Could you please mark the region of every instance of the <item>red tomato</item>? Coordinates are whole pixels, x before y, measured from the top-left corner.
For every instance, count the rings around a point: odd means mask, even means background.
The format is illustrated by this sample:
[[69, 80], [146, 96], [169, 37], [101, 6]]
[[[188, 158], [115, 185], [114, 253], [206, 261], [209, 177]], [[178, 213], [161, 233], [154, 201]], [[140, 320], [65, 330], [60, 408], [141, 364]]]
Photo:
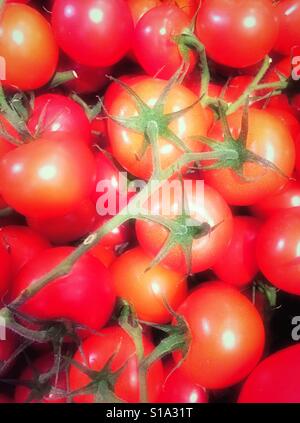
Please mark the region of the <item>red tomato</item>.
[[[240, 97], [248, 87], [253, 81], [254, 77], [247, 75], [239, 75], [241, 76], [236, 76], [230, 79], [228, 84], [225, 89], [223, 95], [223, 99], [230, 104], [233, 103], [240, 98]], [[250, 96], [250, 105], [251, 103], [251, 97], [255, 97], [256, 93], [252, 92]]]
[[10, 206], [26, 216], [31, 217], [47, 218], [61, 216], [75, 209], [79, 203], [90, 195], [95, 183], [95, 162], [92, 153], [84, 143], [75, 140], [67, 134], [62, 133], [53, 139], [40, 139], [20, 147], [6, 154], [0, 165], [0, 191], [4, 199]]
[[204, 45], [209, 56], [218, 63], [232, 67], [241, 68], [253, 65], [263, 59], [271, 50], [275, 44], [278, 33], [278, 25], [273, 7], [269, 0], [211, 0], [204, 3], [201, 8], [197, 17], [196, 33], [200, 40]]
[[165, 4], [166, 3], [173, 3], [177, 5], [190, 19], [193, 18], [197, 10], [199, 4], [199, 0], [163, 0]]
[[160, 5], [162, 1], [163, 0], [127, 0], [128, 5], [130, 9], [134, 23], [134, 25], [136, 25], [143, 15], [151, 9]]
[[69, 134], [79, 140], [89, 144], [91, 136], [91, 128], [90, 123], [84, 111], [80, 105], [71, 99], [65, 96], [57, 94], [45, 94], [35, 98], [33, 110], [28, 122], [28, 129], [33, 136], [39, 138], [39, 137], [48, 138], [54, 133], [61, 132]]
[[13, 276], [16, 276], [21, 269], [26, 263], [46, 249], [50, 248], [50, 243], [43, 237], [40, 234], [29, 228], [24, 226], [18, 226], [11, 225], [0, 228], [0, 239], [2, 243], [6, 248], [9, 254], [12, 266], [11, 268]]
[[253, 205], [251, 208], [252, 213], [260, 218], [266, 219], [272, 216], [276, 212], [295, 207], [300, 207], [300, 182], [291, 180], [277, 193], [271, 196], [267, 197], [261, 201]]
[[300, 47], [300, 30], [299, 26], [300, 16], [300, 5], [298, 0], [286, 0], [279, 3], [276, 7], [276, 12], [279, 23], [279, 32], [277, 41], [275, 46], [275, 50], [284, 55], [291, 55], [293, 47]]
[[[117, 295], [132, 304], [139, 319], [150, 322], [159, 323], [166, 323], [170, 321], [172, 316], [166, 306], [166, 303], [174, 310], [182, 303], [187, 294], [187, 282], [185, 276], [172, 270], [167, 269], [159, 265], [157, 265], [148, 270], [152, 259], [148, 256], [139, 248], [134, 248], [124, 253], [115, 260], [110, 268], [112, 275]], [[126, 278], [123, 277], [126, 273]]]
[[[62, 370], [58, 372], [58, 375], [54, 374], [50, 379], [43, 383], [39, 383], [37, 379], [40, 375], [45, 374], [52, 370], [54, 363], [54, 356], [51, 354], [41, 356], [36, 359], [22, 371], [19, 381], [32, 382], [34, 386], [32, 388], [20, 384], [16, 386], [14, 397], [14, 403], [27, 403], [28, 401], [31, 403], [65, 403], [68, 399], [62, 393], [67, 391], [67, 375], [66, 371]], [[56, 391], [62, 391], [58, 394]]]
[[[256, 365], [263, 353], [265, 336], [263, 323], [258, 312], [249, 300], [235, 289], [227, 284], [219, 282], [209, 282], [201, 285], [187, 298], [177, 311], [185, 320], [189, 329], [190, 345], [186, 356], [180, 368], [190, 379], [208, 389], [221, 389], [235, 384], [243, 379]], [[175, 354], [176, 362], [182, 359], [181, 354]]]
[[[127, 129], [109, 119], [108, 124], [108, 133], [114, 157], [128, 171], [134, 175], [143, 179], [149, 179], [153, 171], [152, 158], [152, 149], [149, 145], [144, 154], [140, 158], [144, 140], [144, 135]], [[178, 118], [174, 119], [169, 126], [169, 127], [182, 141], [191, 151], [202, 151], [203, 145], [198, 141], [192, 140], [191, 137], [198, 136], [206, 134], [208, 125], [205, 111], [199, 103], [191, 109]], [[193, 104], [197, 101], [197, 97], [190, 91], [179, 84], [172, 88], [167, 96], [164, 107], [164, 113], [166, 114], [179, 111]], [[150, 78], [146, 78], [132, 86], [136, 94], [140, 96], [145, 103], [150, 107], [158, 100], [167, 83], [166, 81]], [[137, 112], [137, 107], [135, 101], [126, 92], [122, 92], [114, 101], [110, 111], [113, 116], [125, 118], [136, 116]], [[159, 136], [159, 151], [161, 167], [164, 169], [173, 163], [181, 156], [182, 152], [180, 148], [175, 146], [172, 142]]]
[[[182, 54], [180, 52], [179, 47], [174, 38], [182, 33], [189, 25], [189, 20], [183, 11], [176, 6], [168, 5], [164, 5], [150, 9], [139, 21], [135, 29], [134, 38], [134, 53], [138, 62], [147, 73], [152, 76], [157, 76], [163, 79], [170, 79], [180, 66], [183, 60]], [[195, 66], [195, 53], [190, 50], [189, 57], [189, 71], [191, 72]]]
[[283, 109], [272, 107], [271, 108], [270, 106], [266, 108], [267, 111], [277, 118], [277, 119], [282, 121], [289, 131], [291, 135], [295, 142], [297, 138], [300, 134], [300, 124], [296, 117], [291, 113], [285, 109]]
[[12, 398], [11, 398], [5, 394], [0, 394], [0, 403], [5, 404], [13, 403], [13, 402]]
[[300, 273], [299, 247], [300, 227], [300, 207], [290, 208], [291, 209], [282, 210], [271, 217], [263, 226], [257, 240], [257, 258], [259, 267], [262, 272], [269, 281], [278, 288], [293, 294], [300, 295], [299, 277]]
[[[204, 185], [204, 196], [197, 194], [197, 181], [192, 181], [191, 189], [188, 189], [185, 193], [185, 199], [192, 218], [201, 224], [208, 223], [212, 229], [215, 225], [220, 225], [204, 236], [195, 237], [192, 244], [192, 255], [191, 272], [196, 273], [210, 268], [224, 253], [230, 241], [232, 234], [232, 214], [230, 209], [221, 196], [211, 187]], [[138, 240], [141, 246], [145, 251], [153, 256], [157, 254], [167, 239], [168, 230], [163, 226], [155, 222], [136, 220], [136, 232]], [[188, 271], [185, 257], [180, 246], [175, 246], [162, 261], [163, 264], [177, 271], [182, 272]], [[181, 200], [180, 196], [176, 197], [171, 190], [170, 205], [170, 209], [177, 217], [181, 210], [180, 204]], [[164, 199], [160, 198], [160, 200], [154, 207], [156, 213], [163, 214], [168, 213], [168, 209], [163, 213]]]
[[10, 286], [10, 282], [12, 274], [13, 267], [12, 266], [12, 261], [10, 255], [5, 247], [5, 246], [4, 242], [1, 242], [0, 245], [0, 295], [1, 303], [3, 298], [8, 291]]
[[44, 17], [36, 10], [26, 5], [20, 4], [9, 4], [5, 7], [0, 27], [0, 56], [5, 60], [6, 76], [5, 84], [20, 90], [31, 90], [36, 89], [46, 84], [52, 77], [56, 69], [58, 58], [58, 48], [55, 42], [50, 26]]
[[113, 248], [105, 247], [100, 243], [94, 247], [90, 250], [90, 254], [96, 258], [107, 268], [109, 268], [115, 259], [116, 255]]
[[19, 339], [17, 335], [13, 332], [9, 330], [5, 330], [5, 338], [7, 339], [1, 339], [0, 341], [0, 376], [4, 376], [14, 363], [13, 362], [12, 360], [11, 364], [10, 362], [8, 367], [1, 367], [6, 362], [12, 358], [12, 356], [17, 348], [19, 341]]
[[[258, 163], [245, 163], [243, 166], [243, 173], [244, 177], [250, 179], [245, 181], [230, 168], [212, 170], [203, 172], [205, 181], [219, 191], [220, 193], [229, 204], [236, 205], [251, 205], [274, 193], [284, 186], [287, 181], [287, 179], [277, 172]], [[287, 177], [291, 176], [295, 162], [295, 148], [293, 140], [286, 126], [278, 119], [270, 113], [262, 110], [249, 109], [249, 128], [247, 140], [247, 149], [264, 159], [268, 160], [278, 167]], [[241, 126], [242, 110], [229, 116], [228, 123], [234, 138], [238, 137]], [[210, 132], [209, 137], [219, 141], [223, 141], [224, 134], [220, 122], [217, 122]]]
[[[0, 139], [0, 158], [1, 158], [8, 152], [14, 149], [17, 146], [13, 143], [16, 142], [21, 141], [20, 136], [17, 131], [9, 122], [4, 116], [0, 115], [0, 126], [1, 130]], [[6, 137], [3, 133], [7, 132], [7, 136]]]
[[256, 241], [259, 229], [260, 229], [260, 223], [256, 218], [245, 216], [236, 216], [233, 220], [233, 235], [230, 244], [221, 257], [212, 268], [214, 272], [220, 280], [233, 285], [239, 288], [241, 288], [250, 283], [258, 271], [258, 267], [256, 257]]
[[[130, 336], [119, 326], [111, 326], [100, 331], [99, 335], [89, 337], [83, 342], [81, 347], [74, 356], [74, 360], [84, 365], [89, 369], [100, 372], [112, 357], [111, 368], [112, 373], [122, 369], [122, 371], [118, 377], [114, 389], [115, 395], [126, 402], [139, 402], [140, 388], [138, 370], [138, 366], [134, 343]], [[152, 402], [157, 398], [163, 379], [163, 368], [160, 361], [156, 361], [148, 370], [147, 377], [147, 386], [149, 401]], [[86, 387], [91, 381], [90, 378], [76, 367], [73, 364], [70, 369], [70, 386], [71, 390], [75, 390]], [[79, 395], [74, 398], [75, 402], [91, 403], [95, 401], [95, 395], [86, 393], [88, 394]], [[143, 338], [144, 351], [146, 356], [153, 350], [154, 346], [145, 335]], [[96, 383], [94, 388], [98, 389]]]
[[[78, 260], [71, 270], [67, 275], [55, 279], [30, 299], [21, 307], [21, 311], [36, 318], [43, 319], [59, 319], [64, 318], [96, 330], [106, 324], [112, 313], [115, 301], [115, 294], [110, 275], [105, 267], [96, 259], [90, 255], [86, 254]], [[12, 297], [16, 298], [22, 291], [55, 267], [70, 254], [75, 250], [71, 247], [58, 247], [43, 251], [25, 266], [18, 275], [13, 284], [12, 291]]]
[[[112, 106], [115, 100], [119, 95], [123, 93], [123, 88], [118, 83], [114, 82], [112, 82], [107, 89], [104, 96], [104, 104], [106, 109], [110, 112]], [[124, 75], [118, 78], [121, 81], [125, 83], [131, 87], [132, 86], [136, 83], [144, 80], [147, 76], [143, 74], [127, 74], [129, 75]]]
[[128, 6], [124, 0], [88, 0], [55, 0], [52, 12], [52, 26], [59, 45], [66, 54], [71, 57], [74, 61], [87, 66], [103, 67], [110, 66], [119, 61], [127, 52], [131, 46], [133, 31], [133, 23], [130, 11]]
[[292, 97], [291, 102], [291, 107], [292, 107], [295, 114], [298, 118], [299, 120], [300, 118], [300, 95], [298, 94], [296, 94]]
[[300, 349], [300, 344], [297, 344], [281, 350], [269, 356], [258, 365], [250, 375], [243, 386], [238, 399], [239, 403], [300, 403], [299, 381], [300, 375], [300, 363], [299, 359]]

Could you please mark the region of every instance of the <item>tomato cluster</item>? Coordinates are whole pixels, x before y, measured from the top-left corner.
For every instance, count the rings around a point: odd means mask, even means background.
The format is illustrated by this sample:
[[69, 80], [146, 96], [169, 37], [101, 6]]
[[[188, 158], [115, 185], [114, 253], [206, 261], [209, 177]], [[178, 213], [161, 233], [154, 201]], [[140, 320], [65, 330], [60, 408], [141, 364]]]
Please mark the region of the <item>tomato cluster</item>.
[[277, 305], [300, 304], [300, 92], [292, 65], [300, 48], [300, 2], [296, 0], [46, 0], [3, 1], [0, 6], [0, 324], [7, 337], [0, 341], [0, 403], [178, 402], [183, 403], [227, 402], [300, 402], [299, 377], [299, 345], [293, 345], [292, 328], [278, 338]]

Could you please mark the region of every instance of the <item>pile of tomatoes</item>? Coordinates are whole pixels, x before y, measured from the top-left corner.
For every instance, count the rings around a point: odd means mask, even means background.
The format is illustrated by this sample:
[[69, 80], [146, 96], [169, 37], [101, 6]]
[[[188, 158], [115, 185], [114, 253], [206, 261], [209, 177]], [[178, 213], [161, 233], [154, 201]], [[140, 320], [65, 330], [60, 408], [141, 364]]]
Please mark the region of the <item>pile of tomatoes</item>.
[[[0, 92], [0, 317], [2, 339], [0, 343], [0, 402], [41, 402], [46, 403], [91, 402], [300, 402], [300, 345], [293, 334], [292, 320], [300, 309], [300, 89], [297, 85], [297, 60], [296, 51], [300, 52], [300, 2], [296, 0], [9, 0], [0, 2], [0, 63], [2, 78]], [[177, 196], [170, 196], [169, 212], [164, 214], [163, 186], [175, 180], [188, 189], [183, 193], [188, 208], [182, 215]], [[123, 198], [123, 175], [127, 187], [145, 184]], [[153, 214], [147, 215], [143, 210], [150, 200]], [[284, 329], [278, 315], [290, 319]], [[158, 193], [150, 187], [158, 181]]]

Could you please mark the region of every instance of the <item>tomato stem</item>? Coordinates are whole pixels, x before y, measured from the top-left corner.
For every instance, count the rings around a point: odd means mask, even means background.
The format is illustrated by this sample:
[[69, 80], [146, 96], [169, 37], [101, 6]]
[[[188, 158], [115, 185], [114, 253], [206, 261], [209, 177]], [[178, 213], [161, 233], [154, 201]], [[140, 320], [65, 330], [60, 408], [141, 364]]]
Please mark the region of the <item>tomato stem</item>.
[[52, 79], [49, 84], [49, 88], [55, 88], [65, 83], [73, 80], [77, 78], [78, 77], [75, 71], [71, 70], [70, 71], [58, 72], [56, 73]]

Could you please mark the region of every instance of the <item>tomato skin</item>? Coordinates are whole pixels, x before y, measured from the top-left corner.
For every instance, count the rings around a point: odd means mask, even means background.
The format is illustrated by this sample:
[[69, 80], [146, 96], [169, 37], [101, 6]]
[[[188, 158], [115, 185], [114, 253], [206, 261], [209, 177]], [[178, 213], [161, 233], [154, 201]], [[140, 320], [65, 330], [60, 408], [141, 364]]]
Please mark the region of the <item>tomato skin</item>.
[[73, 210], [79, 203], [90, 195], [95, 183], [95, 161], [92, 153], [85, 144], [72, 138], [67, 134], [60, 134], [54, 139], [40, 139], [28, 144], [23, 145], [5, 155], [0, 164], [0, 191], [5, 201], [13, 208], [26, 216], [44, 218], [62, 216]]
[[44, 17], [37, 11], [33, 8], [24, 4], [6, 4], [0, 28], [0, 55], [5, 59], [6, 65], [6, 76], [5, 85], [21, 90], [31, 90], [39, 88], [44, 85], [50, 80], [54, 73], [58, 62], [58, 48], [54, 39], [50, 26]]
[[3, 298], [8, 291], [9, 289], [12, 272], [13, 268], [12, 267], [12, 261], [10, 255], [5, 247], [5, 245], [2, 241], [0, 244], [0, 298], [3, 299]]
[[300, 96], [299, 94], [296, 94], [292, 97], [291, 102], [291, 106], [295, 115], [299, 120], [300, 118]]
[[[0, 115], [0, 124], [7, 133], [17, 141], [20, 141], [20, 136], [17, 131], [9, 122], [3, 115]], [[0, 135], [0, 159], [7, 153], [17, 147], [13, 144], [13, 143], [6, 139], [5, 136]]]
[[271, 196], [267, 197], [261, 201], [255, 204], [251, 208], [251, 212], [256, 216], [263, 219], [267, 219], [279, 211], [283, 211], [290, 208], [296, 207], [300, 207], [300, 182], [295, 180], [291, 180], [277, 193]]
[[[143, 143], [144, 137], [143, 135], [124, 128], [110, 119], [108, 122], [108, 133], [114, 157], [128, 172], [142, 179], [149, 179], [152, 173], [153, 168], [152, 163], [152, 149], [149, 145], [142, 158], [139, 157]], [[190, 137], [204, 135], [207, 133], [208, 125], [205, 111], [200, 104], [196, 104], [192, 109], [188, 111], [178, 119], [173, 120], [169, 127], [192, 151], [202, 151], [203, 145], [198, 141], [193, 141]], [[167, 97], [164, 109], [165, 114], [184, 109], [197, 101], [197, 97], [190, 91], [181, 85], [178, 85], [171, 89]], [[144, 102], [150, 106], [157, 100], [168, 82], [157, 79], [146, 78], [130, 87], [141, 97]], [[136, 116], [137, 111], [135, 102], [127, 93], [123, 92], [115, 99], [110, 111], [113, 116], [126, 118]], [[182, 151], [169, 141], [159, 137], [159, 144], [160, 162], [163, 169], [170, 165], [181, 156]]]
[[[187, 283], [184, 275], [165, 268], [160, 265], [156, 265], [152, 269], [147, 270], [151, 263], [152, 259], [144, 253], [139, 247], [130, 250], [124, 253], [115, 260], [110, 268], [117, 295], [132, 304], [139, 319], [150, 322], [159, 323], [166, 323], [170, 321], [172, 317], [165, 305], [164, 298], [172, 309], [176, 309], [181, 303], [187, 295]], [[124, 280], [124, 272], [126, 272], [127, 276]]]
[[300, 363], [299, 359], [300, 349], [300, 344], [295, 344], [279, 351], [271, 355], [264, 360], [255, 368], [246, 381], [243, 386], [238, 399], [239, 403], [300, 403], [299, 383], [300, 371]]
[[17, 348], [19, 343], [19, 337], [13, 332], [9, 330], [5, 330], [5, 335], [6, 339], [0, 341], [0, 375], [1, 377], [5, 375], [9, 370], [14, 363], [13, 361], [9, 364], [8, 368], [4, 368], [2, 371], [1, 366], [5, 361], [9, 360]]
[[197, 16], [196, 33], [199, 39], [205, 46], [208, 56], [218, 63], [228, 66], [238, 68], [242, 68], [253, 65], [263, 59], [270, 51], [275, 44], [278, 32], [278, 24], [276, 20], [274, 9], [269, 0], [210, 0], [202, 5]]
[[[52, 368], [54, 364], [54, 358], [52, 354], [46, 354], [48, 355], [43, 355], [34, 360], [30, 365], [25, 368], [22, 372], [19, 379], [21, 381], [29, 381], [34, 382], [35, 374], [34, 372], [37, 372], [37, 375], [42, 374], [49, 372]], [[14, 402], [17, 403], [22, 404], [26, 403], [33, 391], [28, 387], [20, 384], [16, 386], [14, 397]], [[29, 403], [44, 403], [48, 404], [55, 403], [66, 403], [68, 398], [55, 395], [55, 393], [49, 392], [40, 399], [34, 399]], [[49, 385], [53, 384], [56, 389], [66, 392], [67, 390], [67, 379], [65, 371], [59, 371], [57, 380], [55, 375], [48, 381]]]
[[296, 0], [286, 0], [276, 5], [276, 12], [279, 23], [279, 32], [277, 41], [275, 45], [275, 50], [280, 53], [284, 55], [291, 55], [293, 47], [299, 47], [300, 43], [300, 31], [299, 27], [300, 13], [300, 3]]
[[[110, 66], [116, 63], [124, 56], [131, 46], [133, 34], [133, 23], [129, 8], [124, 0], [111, 0], [108, 2], [105, 0], [87, 0], [83, 2], [80, 0], [55, 0], [52, 11], [52, 27], [59, 45], [64, 52], [76, 62], [88, 66], [97, 67], [103, 67]], [[109, 48], [99, 48], [99, 46], [109, 46]]]
[[[219, 225], [211, 233], [197, 239], [194, 239], [192, 247], [192, 255], [191, 272], [196, 273], [207, 269], [211, 267], [225, 251], [230, 241], [232, 234], [232, 214], [230, 209], [223, 199], [214, 189], [207, 185], [204, 185], [204, 202], [197, 196], [196, 187], [196, 181], [193, 180], [191, 192], [186, 192], [186, 197], [192, 218], [202, 223], [207, 222], [212, 227]], [[166, 240], [168, 235], [168, 230], [160, 224], [148, 221], [136, 220], [136, 232], [139, 243], [146, 253], [152, 256], [156, 256]], [[187, 272], [186, 260], [181, 248], [176, 245], [162, 261], [163, 265], [179, 272]], [[177, 210], [180, 199], [170, 198], [171, 210]], [[159, 202], [155, 209], [161, 211], [163, 203]]]
[[199, 1], [197, 0], [163, 0], [165, 4], [166, 3], [173, 3], [177, 5], [190, 19], [193, 18], [197, 10], [199, 3]]
[[149, 11], [151, 9], [160, 5], [162, 0], [127, 0], [128, 5], [130, 9], [134, 23], [135, 26], [145, 13]]
[[258, 271], [258, 267], [256, 257], [256, 241], [259, 230], [261, 226], [259, 220], [248, 216], [236, 216], [233, 220], [233, 235], [230, 244], [221, 257], [212, 268], [214, 272], [220, 280], [233, 285], [238, 288], [241, 288], [249, 284], [255, 276]]
[[[279, 191], [286, 183], [287, 179], [283, 176], [270, 169], [264, 168], [262, 165], [254, 163], [245, 163], [243, 167], [243, 175], [247, 178], [253, 179], [253, 181], [244, 181], [231, 169], [227, 168], [207, 171], [203, 172], [204, 180], [210, 185], [217, 189], [227, 202], [232, 205], [238, 205], [242, 206], [255, 204], [267, 196]], [[249, 109], [249, 129], [246, 147], [248, 149], [261, 157], [270, 161], [278, 167], [285, 176], [290, 177], [293, 171], [295, 162], [295, 146], [292, 138], [286, 125], [270, 113], [263, 110]], [[228, 117], [229, 126], [234, 137], [237, 138], [239, 134], [241, 125], [242, 111], [238, 111]], [[224, 137], [223, 130], [219, 122], [210, 130], [209, 137], [222, 142]]]
[[[115, 372], [125, 365], [122, 372], [118, 378], [115, 385], [115, 392], [116, 396], [127, 402], [139, 402], [139, 384], [137, 360], [133, 341], [127, 333], [119, 326], [113, 326], [100, 330], [100, 336], [92, 336], [86, 339], [81, 346], [88, 365], [92, 370], [101, 371], [108, 361], [114, 355], [111, 365], [111, 370]], [[160, 390], [163, 379], [163, 368], [160, 361], [157, 361], [149, 367], [147, 375], [147, 382], [149, 401], [154, 402]], [[70, 386], [71, 390], [79, 389], [86, 386], [90, 382], [90, 378], [73, 365], [70, 368]], [[75, 402], [88, 403], [94, 402], [94, 398], [92, 394], [84, 394], [74, 398]], [[146, 356], [152, 351], [154, 347], [150, 340], [145, 336], [143, 336], [144, 351]], [[84, 366], [85, 362], [81, 353], [77, 351], [73, 359]]]
[[84, 111], [80, 105], [70, 98], [66, 96], [58, 94], [45, 94], [35, 98], [34, 103], [33, 110], [27, 125], [30, 132], [34, 137], [37, 132], [36, 138], [48, 138], [55, 133], [59, 133], [60, 132], [69, 134], [79, 140], [84, 142], [88, 145], [90, 144], [91, 136], [91, 128], [90, 123]]
[[290, 208], [291, 209], [282, 210], [274, 215], [266, 221], [261, 230], [257, 242], [257, 258], [259, 267], [262, 272], [269, 281], [278, 288], [286, 292], [291, 293], [296, 295], [300, 295], [299, 277], [300, 272], [299, 251], [300, 223], [300, 207]]
[[[180, 35], [189, 25], [189, 20], [183, 11], [176, 6], [168, 5], [164, 5], [150, 9], [140, 20], [136, 26], [134, 36], [134, 53], [138, 62], [145, 71], [151, 76], [157, 76], [163, 79], [168, 79], [172, 77], [178, 69], [182, 63], [183, 59], [177, 44], [174, 40], [174, 36]], [[190, 50], [189, 57], [189, 73], [195, 68], [195, 53]]]
[[[261, 357], [264, 347], [265, 336], [263, 324], [258, 312], [251, 302], [237, 290], [227, 284], [220, 282], [208, 282], [201, 285], [189, 295], [177, 311], [185, 320], [189, 328], [190, 346], [187, 354], [180, 368], [191, 380], [209, 389], [223, 389], [240, 381], [253, 369]], [[175, 354], [176, 363], [182, 359], [181, 354]]]
[[[111, 315], [115, 302], [115, 295], [109, 271], [95, 258], [87, 254], [78, 260], [69, 273], [65, 276], [56, 278], [22, 306], [21, 310], [31, 316], [41, 319], [54, 319], [65, 318], [86, 326], [92, 329], [99, 329], [107, 322]], [[24, 289], [51, 270], [75, 250], [71, 247], [58, 247], [43, 251], [23, 268], [14, 281], [12, 288], [12, 298], [16, 298]]]

